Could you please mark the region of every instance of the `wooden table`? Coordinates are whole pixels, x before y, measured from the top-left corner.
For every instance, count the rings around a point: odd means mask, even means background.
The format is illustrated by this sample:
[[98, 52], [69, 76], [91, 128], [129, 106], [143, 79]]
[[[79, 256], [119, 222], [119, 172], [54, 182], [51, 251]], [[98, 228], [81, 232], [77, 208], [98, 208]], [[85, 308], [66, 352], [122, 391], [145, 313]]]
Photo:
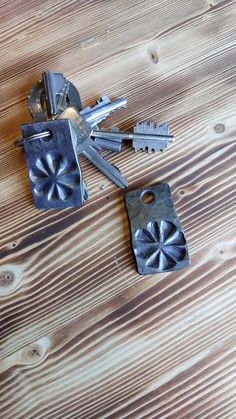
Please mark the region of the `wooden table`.
[[[235, 167], [236, 80], [235, 73], [236, 1], [212, 0], [210, 4], [205, 0], [148, 0], [112, 1], [26, 0], [6, 1], [1, 2], [1, 230], [0, 318], [1, 350], [1, 419], [38, 418], [236, 418], [235, 348], [236, 303], [235, 286], [235, 222], [236, 218]], [[137, 274], [130, 244], [130, 233], [123, 199], [124, 191], [114, 185], [86, 161], [81, 161], [91, 197], [82, 209], [39, 211], [34, 208], [23, 152], [14, 146], [14, 140], [20, 136], [20, 124], [32, 121], [27, 106], [27, 93], [45, 69], [63, 72], [79, 89], [85, 107], [107, 93], [111, 98], [128, 97], [127, 110], [117, 112], [103, 124], [107, 127], [116, 124], [123, 129], [129, 129], [138, 121], [149, 119], [160, 122], [168, 122], [178, 141], [162, 154], [135, 153], [127, 144], [119, 155], [106, 154], [110, 161], [118, 166], [128, 179], [130, 189], [163, 182], [170, 184], [179, 217], [186, 232], [191, 256], [191, 267], [175, 273], [141, 276]]]

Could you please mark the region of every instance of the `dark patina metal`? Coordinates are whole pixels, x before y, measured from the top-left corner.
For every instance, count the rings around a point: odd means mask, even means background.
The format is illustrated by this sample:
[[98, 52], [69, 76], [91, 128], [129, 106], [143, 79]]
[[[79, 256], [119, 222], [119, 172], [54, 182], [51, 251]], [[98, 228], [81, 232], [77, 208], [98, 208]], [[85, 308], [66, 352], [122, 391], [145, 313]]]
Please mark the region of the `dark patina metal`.
[[[62, 120], [58, 120], [25, 124], [21, 126], [22, 133], [31, 187], [33, 194], [36, 208], [46, 209], [53, 208], [62, 208], [74, 206], [81, 207], [88, 196], [87, 189], [82, 177], [82, 173], [76, 151], [76, 137], [70, 121], [66, 119]], [[52, 135], [43, 135], [49, 132]]]
[[125, 193], [125, 199], [131, 230], [133, 251], [136, 259], [137, 269], [140, 274], [152, 274], [162, 272], [174, 271], [188, 266], [190, 262], [186, 240], [184, 232], [176, 212], [169, 185], [165, 183]]

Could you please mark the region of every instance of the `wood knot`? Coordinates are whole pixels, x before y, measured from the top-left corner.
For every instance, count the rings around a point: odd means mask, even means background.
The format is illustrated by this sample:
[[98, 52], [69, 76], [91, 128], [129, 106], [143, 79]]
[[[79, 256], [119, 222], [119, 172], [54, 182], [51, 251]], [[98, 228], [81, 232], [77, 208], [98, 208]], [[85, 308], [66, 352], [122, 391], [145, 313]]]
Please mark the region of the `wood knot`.
[[217, 134], [220, 134], [224, 132], [225, 130], [225, 125], [221, 123], [219, 123], [215, 125], [214, 129]]
[[18, 266], [14, 265], [5, 265], [0, 268], [0, 297], [5, 296], [13, 292], [17, 289], [20, 282], [22, 278], [22, 272], [20, 268]]
[[20, 351], [19, 358], [20, 363], [25, 364], [35, 364], [40, 362], [44, 359], [48, 349], [49, 345], [49, 339], [44, 337], [33, 343], [27, 346]]
[[156, 49], [154, 48], [150, 48], [148, 51], [149, 57], [150, 55], [151, 61], [155, 64], [157, 64], [159, 61], [159, 57]]
[[6, 271], [0, 273], [0, 286], [4, 288], [7, 287], [11, 286], [12, 282], [13, 283], [15, 276], [13, 272], [9, 271], [6, 270]]

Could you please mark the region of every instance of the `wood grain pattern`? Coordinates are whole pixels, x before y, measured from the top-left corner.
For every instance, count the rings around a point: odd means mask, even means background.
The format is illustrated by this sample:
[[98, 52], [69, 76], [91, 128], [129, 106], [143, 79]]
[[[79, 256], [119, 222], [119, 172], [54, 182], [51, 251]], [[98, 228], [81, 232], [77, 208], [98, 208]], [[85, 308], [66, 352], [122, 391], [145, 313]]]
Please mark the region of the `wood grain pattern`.
[[[236, 315], [235, 270], [236, 232], [235, 118], [236, 2], [232, 0], [158, 0], [101, 1], [51, 0], [1, 1], [1, 76], [0, 231], [1, 257], [0, 280], [0, 418], [190, 418], [227, 419], [236, 417], [236, 340], [235, 335]], [[110, 161], [116, 164], [128, 178], [130, 189], [164, 181], [170, 184], [178, 213], [187, 235], [192, 263], [189, 269], [173, 273], [141, 277], [136, 272], [130, 245], [130, 233], [123, 200], [123, 193], [86, 161], [81, 161], [91, 197], [84, 208], [45, 212], [34, 209], [23, 153], [12, 142], [20, 135], [20, 125], [31, 120], [27, 107], [27, 92], [45, 69], [61, 71], [79, 87], [84, 105], [107, 93], [111, 98], [128, 97], [128, 108], [114, 114], [106, 123], [107, 127], [115, 123], [126, 130], [138, 121], [148, 119], [169, 123], [178, 140], [163, 154], [148, 155], [134, 152], [127, 144], [119, 155], [106, 154]]]

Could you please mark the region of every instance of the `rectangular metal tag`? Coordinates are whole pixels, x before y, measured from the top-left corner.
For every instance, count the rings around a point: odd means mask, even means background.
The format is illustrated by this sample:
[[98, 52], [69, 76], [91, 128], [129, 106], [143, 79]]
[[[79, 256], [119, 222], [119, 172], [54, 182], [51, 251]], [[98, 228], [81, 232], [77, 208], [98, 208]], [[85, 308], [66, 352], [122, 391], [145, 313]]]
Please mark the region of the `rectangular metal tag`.
[[186, 267], [190, 263], [186, 239], [184, 232], [176, 212], [169, 185], [165, 183], [125, 193], [125, 200], [130, 224], [132, 239], [132, 245], [138, 271], [141, 274], [150, 274], [173, 271]]
[[[81, 207], [87, 198], [87, 190], [82, 177], [82, 173], [76, 151], [76, 137], [69, 120], [60, 120], [56, 120], [22, 125], [21, 128], [24, 139], [25, 137], [24, 145], [31, 187], [33, 194], [36, 208], [46, 209], [53, 208], [64, 208], [73, 206], [77, 206]], [[40, 138], [41, 132], [49, 132], [50, 136], [44, 138]], [[34, 138], [26, 139], [32, 136], [33, 134]]]

